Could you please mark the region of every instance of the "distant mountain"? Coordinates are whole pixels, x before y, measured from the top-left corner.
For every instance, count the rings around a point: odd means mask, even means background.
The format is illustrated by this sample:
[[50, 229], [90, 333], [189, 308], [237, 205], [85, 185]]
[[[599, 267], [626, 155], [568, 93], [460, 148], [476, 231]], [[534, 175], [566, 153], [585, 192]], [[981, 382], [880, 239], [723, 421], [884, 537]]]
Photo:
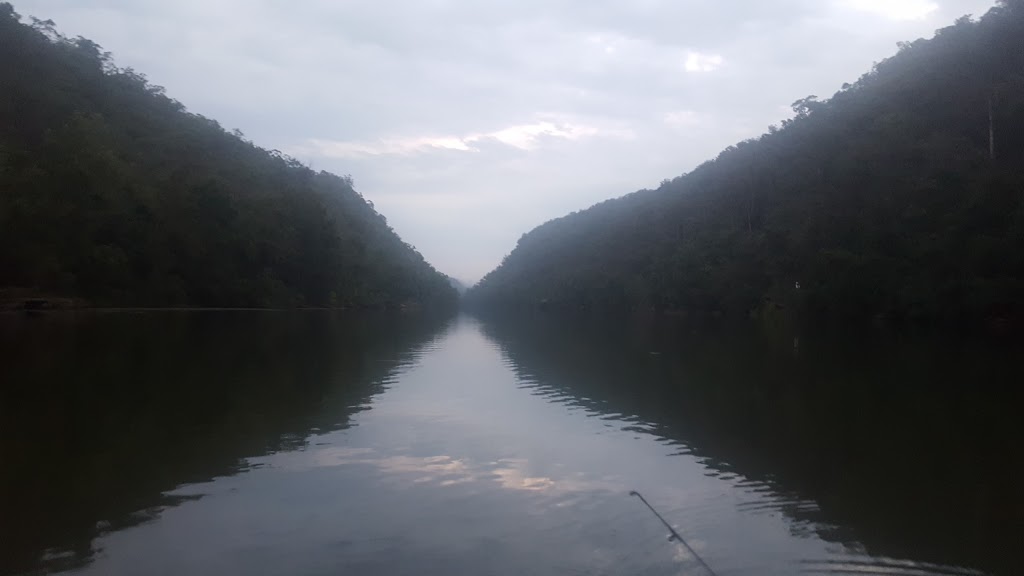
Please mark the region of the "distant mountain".
[[108, 54], [90, 40], [64, 38], [49, 20], [24, 24], [9, 3], [0, 4], [0, 166], [0, 300], [36, 296], [62, 296], [100, 305], [275, 307], [311, 306], [378, 307], [453, 305], [457, 297], [449, 282], [391, 230], [383, 216], [354, 190], [350, 179], [312, 170], [276, 151], [267, 151], [222, 128], [216, 121], [194, 114], [130, 68], [118, 68]]
[[815, 317], [863, 318], [880, 316], [956, 321], [1024, 315], [1024, 1], [1005, 0], [978, 21], [962, 18], [930, 39], [900, 44], [899, 52], [826, 101], [812, 96], [794, 102], [795, 117], [760, 137], [734, 145], [690, 173], [664, 182], [657, 190], [643, 190], [543, 224], [522, 237], [510, 255], [467, 294], [466, 303], [481, 308], [656, 309], [683, 313], [749, 315], [784, 307]]

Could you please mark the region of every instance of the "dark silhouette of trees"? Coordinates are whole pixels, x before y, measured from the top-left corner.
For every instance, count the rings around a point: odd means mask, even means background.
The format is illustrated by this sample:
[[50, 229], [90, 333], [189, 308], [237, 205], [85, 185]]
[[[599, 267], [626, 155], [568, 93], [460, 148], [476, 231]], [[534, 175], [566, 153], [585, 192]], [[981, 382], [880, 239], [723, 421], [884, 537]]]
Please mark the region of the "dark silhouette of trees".
[[715, 159], [652, 190], [643, 190], [549, 222], [523, 236], [513, 252], [467, 295], [467, 303], [481, 308], [536, 307], [582, 309], [649, 309], [706, 314], [756, 315], [783, 308], [813, 317], [922, 319], [953, 322], [1024, 316], [1024, 54], [1024, 1], [1006, 0], [979, 19], [962, 18], [930, 39], [900, 44], [899, 52], [827, 100], [811, 96], [793, 103], [795, 116], [762, 136], [727, 148]]
[[215, 121], [190, 112], [135, 70], [115, 66], [110, 54], [89, 39], [63, 37], [49, 19], [23, 23], [10, 4], [0, 3], [0, 154], [0, 286], [9, 298], [41, 295], [75, 297], [97, 305], [273, 307], [318, 306], [345, 307], [394, 307], [406, 305], [452, 305], [457, 297], [445, 278], [394, 233], [383, 217], [353, 189], [351, 178], [313, 171], [278, 151], [268, 152], [245, 140], [239, 131], [227, 132]]

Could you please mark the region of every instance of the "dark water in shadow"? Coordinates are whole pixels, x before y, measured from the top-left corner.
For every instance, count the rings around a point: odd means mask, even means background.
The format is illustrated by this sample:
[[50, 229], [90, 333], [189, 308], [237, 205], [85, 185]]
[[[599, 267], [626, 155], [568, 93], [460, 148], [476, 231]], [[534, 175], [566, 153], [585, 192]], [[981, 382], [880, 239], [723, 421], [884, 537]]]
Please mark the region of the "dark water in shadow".
[[79, 566], [93, 559], [95, 537], [157, 518], [161, 509], [199, 497], [168, 493], [181, 485], [244, 472], [254, 465], [249, 457], [302, 448], [311, 434], [346, 428], [353, 414], [368, 408], [372, 395], [380, 393], [389, 375], [416, 360], [417, 349], [443, 328], [445, 320], [402, 315], [350, 317], [322, 313], [232, 312], [117, 313], [0, 317], [0, 363], [5, 369], [0, 395], [0, 462], [0, 573]]
[[512, 318], [479, 320], [400, 315], [223, 312], [0, 317], [0, 423], [0, 575], [70, 571], [77, 574], [702, 574], [700, 567], [627, 492], [640, 489], [719, 574], [927, 574], [1018, 574], [1017, 547], [1024, 539], [1024, 422], [1019, 417], [1024, 369], [1013, 343], [883, 334], [795, 334], [782, 328], [724, 327], [696, 329], [673, 322]]

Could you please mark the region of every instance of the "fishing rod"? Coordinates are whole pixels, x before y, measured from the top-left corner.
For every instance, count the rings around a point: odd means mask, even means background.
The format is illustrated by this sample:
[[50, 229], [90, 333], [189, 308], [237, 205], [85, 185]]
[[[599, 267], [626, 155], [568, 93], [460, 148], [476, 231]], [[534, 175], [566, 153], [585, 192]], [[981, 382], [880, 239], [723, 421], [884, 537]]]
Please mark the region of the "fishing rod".
[[643, 503], [662, 523], [669, 531], [671, 535], [670, 540], [674, 539], [679, 541], [701, 565], [707, 572], [713, 576], [717, 576], [714, 571], [681, 536], [654, 508], [639, 492], [634, 490], [628, 494], [638, 497]]

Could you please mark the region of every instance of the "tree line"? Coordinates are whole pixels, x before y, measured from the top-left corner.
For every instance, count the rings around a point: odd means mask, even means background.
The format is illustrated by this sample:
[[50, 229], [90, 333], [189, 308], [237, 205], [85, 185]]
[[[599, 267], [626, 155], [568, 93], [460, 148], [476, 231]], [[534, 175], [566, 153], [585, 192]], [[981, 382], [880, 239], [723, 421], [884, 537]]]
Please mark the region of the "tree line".
[[284, 154], [255, 146], [238, 131], [228, 132], [215, 121], [191, 112], [136, 70], [118, 67], [110, 55], [90, 39], [64, 37], [50, 20], [23, 20], [9, 3], [0, 3], [0, 184], [0, 301], [33, 297], [67, 297], [98, 306], [350, 307], [451, 306], [458, 297], [446, 279], [390, 228], [386, 220], [353, 187], [352, 179], [312, 170]]

